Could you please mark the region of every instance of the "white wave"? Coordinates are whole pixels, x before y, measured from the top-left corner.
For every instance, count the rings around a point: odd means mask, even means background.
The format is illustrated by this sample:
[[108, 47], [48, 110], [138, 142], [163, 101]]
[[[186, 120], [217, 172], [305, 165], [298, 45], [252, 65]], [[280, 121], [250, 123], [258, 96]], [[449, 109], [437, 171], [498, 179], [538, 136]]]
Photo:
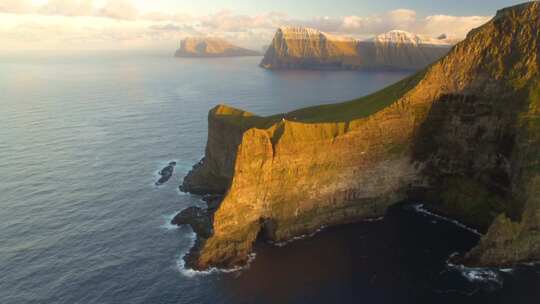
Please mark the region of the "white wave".
[[176, 230], [180, 227], [171, 223], [171, 222], [174, 218], [179, 212], [178, 210], [177, 212], [167, 215], [163, 215], [162, 217], [164, 221], [164, 223], [159, 227], [161, 228], [168, 231], [172, 230]]
[[190, 278], [220, 273], [232, 273], [241, 271], [249, 268], [251, 264], [256, 258], [256, 254], [254, 253], [249, 254], [247, 263], [243, 266], [238, 266], [226, 269], [214, 267], [212, 267], [207, 270], [202, 271], [191, 269], [186, 267], [184, 257], [195, 244], [196, 238], [196, 233], [192, 232], [189, 236], [191, 240], [191, 244], [188, 250], [179, 256], [176, 263], [178, 269], [183, 276]]
[[384, 216], [380, 216], [382, 217], [372, 218], [364, 219], [359, 222], [376, 222], [384, 220]]
[[457, 265], [450, 262], [451, 259], [459, 254], [457, 251], [450, 255], [450, 256], [446, 262], [448, 268], [453, 269], [457, 271], [471, 283], [493, 283], [499, 286], [502, 286], [504, 282], [501, 273], [512, 273], [514, 269], [512, 268], [489, 268], [473, 267], [469, 267], [462, 265]]
[[294, 237], [288, 240], [279, 242], [274, 242], [270, 241], [269, 243], [275, 246], [282, 247], [283, 247], [293, 242], [308, 238], [310, 238], [314, 236], [326, 228], [324, 225], [313, 232], [309, 234], [305, 234], [297, 236]]
[[457, 269], [457, 270], [466, 269], [482, 270], [491, 271], [496, 271], [506, 273], [513, 273], [514, 269], [515, 268], [468, 268], [462, 265], [452, 264], [451, 259], [461, 254], [458, 252], [453, 252], [449, 257], [446, 262], [448, 268]]
[[469, 227], [458, 221], [431, 212], [425, 208], [424, 209], [424, 204], [415, 204], [417, 205], [413, 205], [413, 207], [415, 211], [426, 215], [431, 216], [436, 218], [453, 224], [457, 226], [473, 233], [479, 236], [483, 235], [477, 230], [473, 228]]
[[466, 267], [461, 265], [459, 266], [451, 266], [455, 269], [460, 272], [460, 274], [470, 282], [473, 283], [492, 283], [502, 287], [504, 281], [500, 273], [497, 269], [483, 268], [476, 268]]
[[[274, 246], [283, 247], [293, 242], [313, 237], [322, 231], [326, 228], [326, 226], [322, 226], [310, 234], [305, 234], [297, 236], [294, 237], [288, 240], [279, 242], [268, 242]], [[376, 222], [384, 220], [384, 216], [381, 216], [383, 217], [363, 219], [357, 223], [366, 222]]]

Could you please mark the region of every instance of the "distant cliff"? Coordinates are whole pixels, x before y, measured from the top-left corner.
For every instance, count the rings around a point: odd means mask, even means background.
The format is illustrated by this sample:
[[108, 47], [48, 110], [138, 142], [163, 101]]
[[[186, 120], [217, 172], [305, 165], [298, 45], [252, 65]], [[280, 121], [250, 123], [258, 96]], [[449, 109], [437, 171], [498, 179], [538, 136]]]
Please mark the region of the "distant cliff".
[[246, 49], [233, 45], [225, 40], [216, 38], [186, 38], [181, 43], [180, 47], [175, 54], [176, 57], [226, 57], [249, 56], [257, 56], [261, 55], [259, 52]]
[[[187, 261], [193, 268], [204, 269], [213, 266], [230, 266], [245, 263], [257, 237], [279, 242], [314, 231], [322, 226], [342, 224], [384, 215], [388, 206], [406, 199], [426, 202], [431, 209], [460, 220], [487, 233], [477, 247], [459, 259], [463, 264], [479, 266], [506, 266], [540, 259], [540, 36], [540, 2], [532, 2], [499, 11], [489, 23], [473, 31], [446, 56], [423, 71], [372, 95], [349, 102], [312, 107], [269, 117], [262, 117], [222, 105], [209, 112], [209, 134], [205, 157], [185, 178], [182, 189], [190, 192], [224, 194], [224, 200], [208, 213], [212, 226], [208, 234], [201, 234]], [[337, 50], [326, 44], [327, 54], [347, 54], [353, 50], [347, 41]]]
[[371, 40], [361, 41], [345, 37], [327, 34], [314, 29], [298, 27], [283, 27], [278, 30], [261, 63], [262, 67], [269, 69], [364, 69], [376, 68], [399, 69], [421, 69], [434, 62], [446, 54], [452, 46], [441, 39], [433, 39], [402, 31], [392, 31], [378, 36]]

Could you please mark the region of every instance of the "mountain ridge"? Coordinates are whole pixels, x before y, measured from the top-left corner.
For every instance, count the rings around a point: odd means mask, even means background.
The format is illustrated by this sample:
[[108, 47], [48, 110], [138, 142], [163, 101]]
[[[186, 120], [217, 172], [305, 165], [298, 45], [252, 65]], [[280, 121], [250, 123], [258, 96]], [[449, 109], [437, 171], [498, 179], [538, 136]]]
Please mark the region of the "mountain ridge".
[[450, 49], [451, 45], [443, 39], [436, 39], [396, 30], [381, 34], [369, 40], [360, 40], [345, 36], [332, 35], [312, 28], [300, 27], [279, 27], [260, 65], [268, 69], [294, 69], [298, 68], [317, 69], [347, 69], [380, 68], [413, 69], [423, 68], [441, 57]]

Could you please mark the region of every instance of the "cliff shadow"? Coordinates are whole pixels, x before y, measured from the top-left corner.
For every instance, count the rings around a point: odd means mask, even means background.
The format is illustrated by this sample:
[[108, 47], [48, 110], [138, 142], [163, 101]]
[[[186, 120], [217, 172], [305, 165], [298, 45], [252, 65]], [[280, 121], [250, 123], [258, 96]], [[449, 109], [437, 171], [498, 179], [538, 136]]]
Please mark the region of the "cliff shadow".
[[514, 219], [519, 219], [523, 209], [523, 203], [517, 202], [513, 195], [513, 184], [519, 169], [512, 165], [515, 154], [517, 133], [516, 128], [519, 106], [514, 109], [502, 105], [509, 104], [506, 100], [495, 98], [488, 98], [470, 94], [444, 94], [433, 103], [427, 115], [417, 130], [413, 140], [412, 158], [416, 165], [421, 167], [421, 180], [417, 185], [413, 185], [410, 191], [410, 198], [427, 202], [438, 212], [485, 231], [499, 214], [504, 213]]

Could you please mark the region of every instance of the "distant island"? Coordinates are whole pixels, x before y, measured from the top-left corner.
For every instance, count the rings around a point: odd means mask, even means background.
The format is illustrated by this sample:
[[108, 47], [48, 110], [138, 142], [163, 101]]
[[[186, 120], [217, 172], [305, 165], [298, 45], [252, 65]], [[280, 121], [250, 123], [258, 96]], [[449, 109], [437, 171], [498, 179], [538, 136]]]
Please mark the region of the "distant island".
[[191, 38], [187, 38], [181, 41], [180, 48], [175, 52], [175, 57], [229, 57], [252, 56], [261, 56], [259, 52], [239, 47], [234, 45], [223, 39], [217, 38], [203, 38], [193, 37]]
[[445, 34], [437, 38], [432, 38], [403, 31], [396, 30], [381, 34], [369, 40], [359, 40], [348, 37], [328, 34], [311, 28], [299, 27], [282, 27], [279, 28], [260, 65], [264, 68], [271, 69], [404, 69], [417, 70], [425, 67], [448, 53], [452, 45], [447, 39]]

